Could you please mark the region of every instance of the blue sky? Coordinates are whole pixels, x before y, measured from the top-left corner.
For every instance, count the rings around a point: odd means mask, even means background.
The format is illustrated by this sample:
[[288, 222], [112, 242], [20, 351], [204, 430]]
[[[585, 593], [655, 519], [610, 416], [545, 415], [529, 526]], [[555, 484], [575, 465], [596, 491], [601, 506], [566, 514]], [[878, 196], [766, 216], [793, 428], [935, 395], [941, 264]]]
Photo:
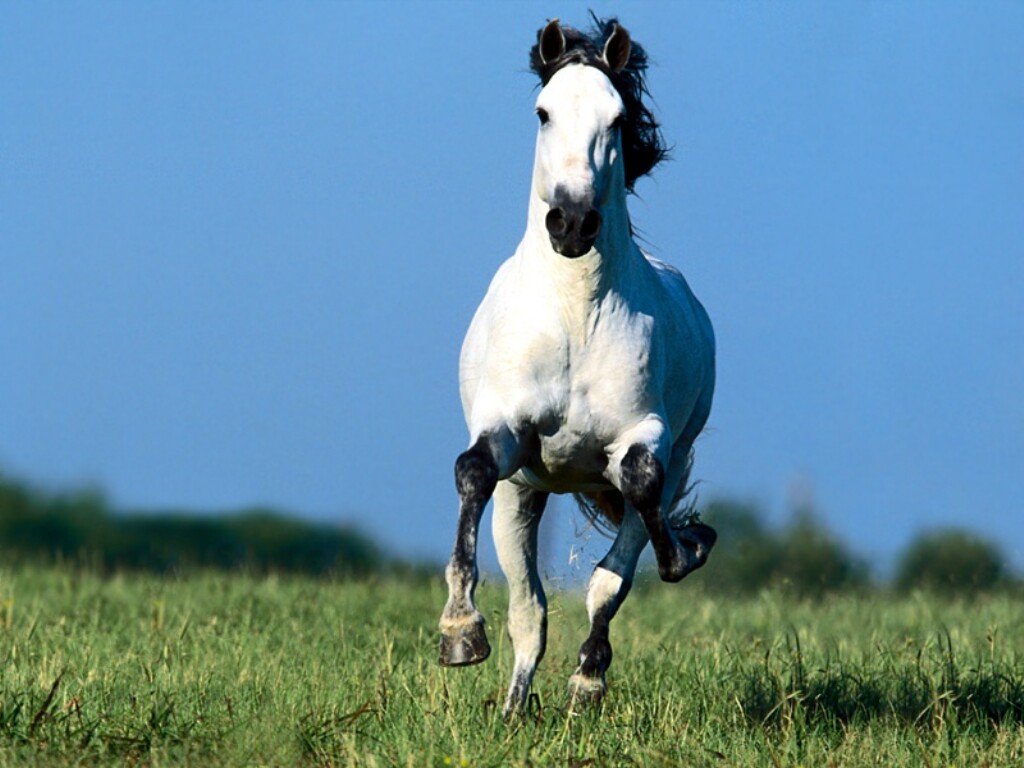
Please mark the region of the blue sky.
[[[632, 215], [656, 255], [681, 267], [711, 313], [719, 341], [719, 384], [709, 429], [697, 446], [701, 494], [750, 497], [782, 520], [794, 493], [810, 488], [826, 522], [862, 552], [883, 562], [916, 531], [935, 524], [960, 524], [996, 538], [1024, 565], [1024, 105], [1024, 5], [1017, 3], [524, 3], [212, 3], [7, 4], [0, 15], [0, 469], [50, 487], [100, 484], [119, 506], [226, 510], [260, 502], [319, 519], [352, 520], [402, 553], [444, 558], [454, 530], [453, 460], [466, 441], [455, 376], [461, 336], [496, 267], [512, 252], [524, 228], [535, 124], [527, 50], [547, 17], [583, 24], [588, 6], [620, 18], [655, 61], [648, 80], [674, 159], [638, 185]], [[557, 503], [548, 532], [552, 569], [569, 558], [572, 504]], [[586, 549], [599, 556], [603, 540], [591, 534]]]

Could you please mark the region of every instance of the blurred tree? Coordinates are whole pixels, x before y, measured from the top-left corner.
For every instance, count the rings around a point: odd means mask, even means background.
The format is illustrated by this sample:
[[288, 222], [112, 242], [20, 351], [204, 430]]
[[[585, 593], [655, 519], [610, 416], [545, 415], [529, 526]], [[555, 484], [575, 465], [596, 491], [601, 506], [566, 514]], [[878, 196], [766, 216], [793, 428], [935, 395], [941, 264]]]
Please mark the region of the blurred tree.
[[303, 572], [316, 575], [335, 574], [371, 574], [398, 565], [369, 538], [353, 529], [314, 524], [268, 510], [254, 510], [226, 516], [169, 513], [157, 514], [117, 514], [102, 494], [94, 489], [58, 495], [42, 493], [0, 474], [0, 563], [73, 561], [109, 570], [147, 570], [161, 572], [191, 568], [248, 569], [259, 571]]
[[918, 535], [904, 551], [898, 561], [894, 581], [896, 588], [904, 591], [919, 588], [937, 592], [972, 593], [1007, 585], [1013, 581], [1003, 553], [997, 545], [967, 531], [955, 529], [947, 529]]
[[866, 588], [870, 583], [870, 572], [865, 562], [851, 553], [843, 543], [823, 526], [809, 504], [797, 510], [788, 526], [779, 531], [771, 531], [764, 524], [756, 506], [750, 503], [732, 500], [715, 500], [704, 509], [701, 517], [718, 532], [718, 542], [699, 578], [708, 590], [735, 593], [752, 593], [766, 588], [779, 587], [806, 597], [818, 597], [841, 590]]
[[702, 518], [718, 532], [717, 543], [705, 567], [695, 575], [709, 590], [736, 593], [753, 593], [769, 586], [773, 582], [780, 558], [780, 542], [765, 527], [757, 507], [751, 503], [737, 500], [719, 499], [710, 503], [702, 512]]
[[779, 562], [774, 575], [776, 581], [802, 596], [809, 597], [820, 597], [828, 593], [846, 590], [863, 589], [870, 584], [869, 570], [865, 561], [851, 553], [845, 544], [827, 530], [808, 508], [796, 512], [791, 523], [781, 534], [778, 548]]

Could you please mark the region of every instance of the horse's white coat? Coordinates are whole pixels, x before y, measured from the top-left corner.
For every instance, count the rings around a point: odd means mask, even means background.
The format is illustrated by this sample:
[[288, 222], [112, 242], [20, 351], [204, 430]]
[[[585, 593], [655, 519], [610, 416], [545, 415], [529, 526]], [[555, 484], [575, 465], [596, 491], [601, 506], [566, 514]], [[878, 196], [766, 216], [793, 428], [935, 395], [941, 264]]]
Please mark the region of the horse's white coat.
[[510, 602], [508, 617], [508, 629], [514, 650], [513, 687], [518, 687], [524, 693], [528, 689], [537, 665], [543, 655], [546, 641], [546, 599], [537, 571], [537, 534], [546, 495], [509, 483], [499, 483], [494, 494], [495, 509], [492, 527], [499, 563], [509, 582]]
[[[548, 119], [538, 132], [526, 232], [514, 255], [500, 267], [468, 330], [460, 360], [460, 390], [472, 446], [484, 440], [496, 460], [499, 480], [495, 495], [494, 535], [500, 562], [510, 584], [509, 630], [515, 651], [515, 666], [505, 712], [521, 707], [544, 646], [545, 602], [536, 567], [536, 529], [547, 493], [582, 492], [619, 488], [621, 460], [634, 443], [649, 448], [665, 468], [662, 509], [668, 512], [684, 495], [692, 444], [708, 417], [714, 384], [714, 337], [708, 317], [679, 271], [643, 253], [633, 240], [627, 211], [621, 141], [616, 124], [623, 102], [607, 77], [595, 67], [572, 63], [554, 74], [538, 96], [537, 107]], [[587, 603], [592, 622], [610, 620], [627, 591], [648, 534], [638, 514], [627, 505], [615, 542], [589, 583]], [[592, 249], [576, 259], [567, 258], [554, 251], [544, 220], [556, 191], [601, 212], [602, 226]], [[603, 692], [604, 681], [580, 672], [570, 684], [577, 693]]]
[[599, 565], [595, 569], [591, 577], [588, 587], [586, 601], [588, 616], [592, 620], [614, 600], [621, 594], [624, 584], [624, 580], [622, 576]]
[[[685, 456], [708, 416], [714, 381], [714, 339], [708, 317], [677, 270], [642, 253], [631, 238], [618, 136], [613, 124], [622, 102], [603, 73], [593, 67], [572, 64], [557, 72], [537, 98], [551, 119], [539, 129], [527, 231], [515, 254], [500, 267], [467, 332], [460, 361], [460, 389], [472, 443], [487, 435], [498, 450], [499, 477], [551, 492], [594, 490], [617, 486], [619, 462], [632, 444], [648, 446], [667, 468], [677, 450]], [[544, 225], [548, 196], [557, 184], [591, 195], [604, 220], [594, 248], [573, 260], [554, 252]], [[523, 456], [526, 441], [539, 438], [539, 456]], [[560, 164], [553, 158], [566, 154], [570, 160]]]

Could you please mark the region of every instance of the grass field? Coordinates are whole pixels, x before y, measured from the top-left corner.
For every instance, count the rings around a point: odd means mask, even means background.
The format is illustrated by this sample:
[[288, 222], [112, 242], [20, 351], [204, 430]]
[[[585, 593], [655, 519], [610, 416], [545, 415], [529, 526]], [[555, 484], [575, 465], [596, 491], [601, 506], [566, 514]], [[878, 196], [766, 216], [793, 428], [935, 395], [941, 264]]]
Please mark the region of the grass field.
[[507, 725], [499, 710], [511, 661], [503, 626], [504, 596], [499, 580], [489, 580], [478, 592], [495, 653], [479, 667], [449, 670], [436, 666], [436, 623], [445, 595], [442, 582], [390, 581], [351, 583], [206, 574], [171, 580], [135, 575], [107, 579], [67, 569], [0, 571], [0, 765], [81, 764], [193, 765], [612, 766], [616, 765], [995, 766], [1024, 765], [1024, 611], [1016, 597], [996, 596], [957, 603], [928, 598], [840, 597], [821, 603], [800, 602], [771, 594], [740, 601], [707, 598], [686, 584], [638, 590], [625, 604], [611, 631], [616, 656], [609, 674], [610, 694], [599, 714], [566, 714], [565, 685], [587, 625], [578, 595], [552, 595], [549, 652], [538, 673], [530, 715]]

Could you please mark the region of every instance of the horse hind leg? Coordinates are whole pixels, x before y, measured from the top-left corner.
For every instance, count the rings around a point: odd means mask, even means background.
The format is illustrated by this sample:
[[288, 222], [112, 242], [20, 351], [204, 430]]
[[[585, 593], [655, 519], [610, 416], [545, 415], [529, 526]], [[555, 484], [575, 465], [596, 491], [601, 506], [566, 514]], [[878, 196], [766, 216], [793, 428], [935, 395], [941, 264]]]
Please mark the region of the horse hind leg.
[[610, 623], [629, 591], [639, 556], [648, 540], [646, 529], [636, 512], [623, 506], [620, 499], [618, 506], [622, 507], [621, 522], [614, 543], [606, 556], [596, 567], [588, 584], [586, 601], [591, 630], [579, 651], [579, 666], [569, 681], [570, 709], [577, 710], [593, 706], [601, 702], [607, 690], [606, 673], [612, 661], [612, 649], [609, 636]]
[[500, 565], [507, 579], [509, 590], [508, 629], [514, 652], [514, 667], [503, 712], [506, 719], [524, 708], [535, 671], [546, 650], [547, 606], [544, 592], [537, 568], [537, 543], [538, 527], [549, 495], [507, 482], [498, 483], [494, 496], [493, 535]]

